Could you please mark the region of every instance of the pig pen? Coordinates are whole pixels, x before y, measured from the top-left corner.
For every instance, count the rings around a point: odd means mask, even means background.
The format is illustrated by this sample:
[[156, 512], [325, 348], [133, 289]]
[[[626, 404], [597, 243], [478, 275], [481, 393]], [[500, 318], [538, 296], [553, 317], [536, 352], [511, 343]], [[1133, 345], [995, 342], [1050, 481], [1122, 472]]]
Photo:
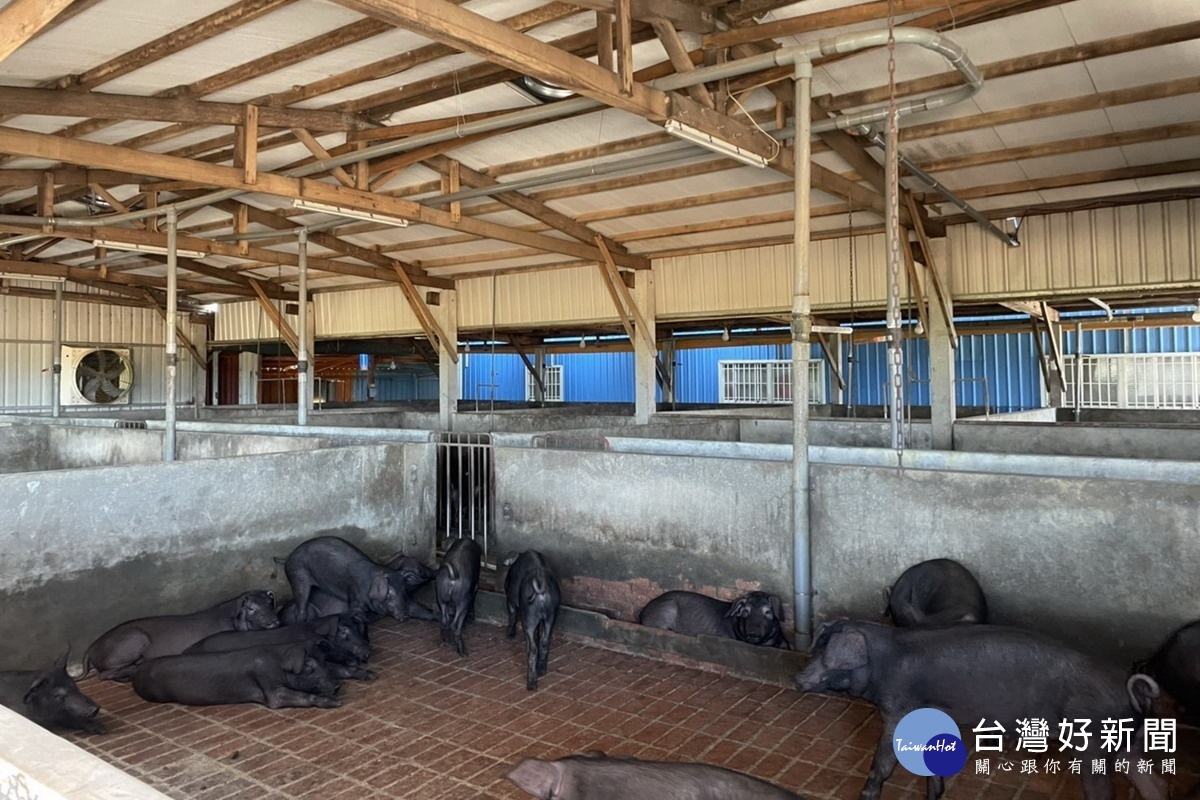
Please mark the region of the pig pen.
[[[493, 559], [532, 546], [548, 554], [563, 580], [565, 604], [586, 610], [556, 633], [549, 676], [537, 694], [524, 690], [523, 645], [504, 639], [493, 615], [467, 628], [472, 657], [458, 660], [427, 623], [377, 624], [380, 682], [348, 685], [339, 710], [195, 709], [144, 704], [124, 686], [86, 681], [83, 687], [104, 705], [112, 735], [71, 739], [176, 797], [519, 797], [501, 775], [522, 756], [548, 757], [595, 748], [644, 758], [693, 759], [742, 769], [813, 797], [856, 797], [878, 732], [878, 720], [867, 705], [846, 699], [800, 696], [785, 681], [795, 655], [759, 649], [762, 663], [747, 664], [737, 649], [665, 633], [647, 638], [630, 622], [643, 602], [664, 589], [690, 588], [727, 597], [758, 587], [792, 600], [789, 447], [745, 442], [605, 437], [591, 431], [493, 435]], [[93, 637], [125, 618], [200, 608], [249, 588], [287, 589], [270, 561], [317, 532], [338, 531], [379, 558], [401, 549], [431, 562], [436, 534], [436, 447], [425, 432], [323, 432], [335, 446], [186, 461], [0, 474], [0, 508], [8, 509], [0, 558], [1, 631], [35, 662], [50, 661], [69, 641], [77, 658]], [[1000, 622], [1027, 625], [1125, 662], [1144, 653], [1175, 624], [1199, 615], [1179, 565], [1194, 561], [1199, 503], [1195, 463], [908, 452], [900, 465], [892, 452], [842, 447], [813, 447], [811, 528], [816, 609], [820, 618], [848, 615], [877, 618], [880, 592], [907, 564], [940, 554], [959, 558], [977, 573]], [[959, 775], [948, 797], [1078, 796], [1074, 780], [1015, 773]], [[924, 790], [914, 779], [896, 774], [889, 797]]]

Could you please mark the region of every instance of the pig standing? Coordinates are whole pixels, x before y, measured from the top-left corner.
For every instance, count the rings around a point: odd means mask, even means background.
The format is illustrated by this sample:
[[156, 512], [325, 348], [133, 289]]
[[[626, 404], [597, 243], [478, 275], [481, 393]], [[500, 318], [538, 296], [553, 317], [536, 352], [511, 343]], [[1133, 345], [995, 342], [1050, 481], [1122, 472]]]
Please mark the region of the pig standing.
[[935, 627], [966, 623], [987, 623], [987, 611], [985, 595], [973, 574], [959, 562], [949, 559], [935, 559], [922, 562], [906, 569], [893, 586], [885, 590], [886, 612], [898, 627]]
[[557, 579], [543, 555], [535, 550], [528, 550], [518, 556], [509, 568], [505, 580], [508, 619], [507, 634], [509, 638], [514, 638], [518, 616], [521, 621], [527, 645], [527, 689], [536, 691], [538, 677], [545, 675], [548, 669], [548, 656], [553, 628], [561, 601], [561, 594]]
[[45, 670], [0, 672], [0, 704], [48, 729], [73, 729], [95, 734], [106, 733], [105, 726], [96, 719], [100, 707], [79, 690], [75, 682], [66, 671], [68, 654], [64, 653], [51, 667]]
[[[1024, 630], [990, 625], [970, 625], [936, 628], [898, 628], [869, 622], [841, 621], [823, 624], [815, 637], [810, 664], [794, 678], [799, 690], [807, 692], [838, 691], [868, 700], [876, 706], [883, 718], [883, 730], [860, 800], [876, 800], [898, 761], [892, 741], [898, 723], [908, 713], [924, 706], [946, 712], [961, 728], [972, 729], [983, 720], [1000, 722], [1011, 734], [1018, 719], [1045, 719], [1054, 727], [1061, 720], [1134, 718], [1137, 731], [1158, 690], [1152, 679], [1140, 674], [1126, 681], [1121, 672], [1049, 639]], [[1135, 760], [1142, 754], [1140, 740], [1128, 752], [1119, 754], [1101, 749], [1101, 736], [1091, 736], [1087, 749], [1072, 752], [1086, 764], [1095, 759], [1104, 759], [1108, 774], [1117, 755]], [[1131, 770], [1128, 777], [1145, 800], [1166, 800], [1165, 786], [1160, 777]], [[1085, 799], [1090, 800], [1113, 797], [1108, 775], [1085, 772], [1081, 774]], [[935, 775], [927, 779], [927, 800], [941, 797], [945, 780]]]
[[151, 660], [137, 668], [132, 677], [132, 686], [139, 696], [150, 702], [171, 702], [192, 705], [259, 703], [272, 708], [295, 707], [337, 708], [341, 703], [334, 697], [340, 685], [329, 673], [324, 664], [301, 645], [289, 644], [257, 647], [224, 652], [168, 656]]
[[442, 641], [454, 644], [459, 655], [467, 656], [467, 648], [462, 635], [463, 626], [466, 621], [474, 618], [474, 605], [478, 589], [482, 552], [480, 547], [473, 539], [457, 538], [449, 546], [434, 579], [439, 613]]
[[[361, 614], [367, 620], [390, 616], [402, 622], [408, 618], [409, 600], [404, 577], [400, 572], [378, 564], [349, 542], [337, 536], [321, 536], [306, 541], [296, 547], [284, 561], [285, 571], [292, 589], [296, 621], [309, 621], [309, 597], [315, 589], [346, 603], [349, 613]], [[321, 610], [325, 613], [342, 613], [326, 607]]]
[[554, 761], [523, 759], [506, 777], [529, 795], [544, 800], [700, 800], [800, 800], [798, 795], [748, 775], [706, 764], [643, 761], [630, 758], [613, 758], [598, 753], [582, 756], [570, 756]]
[[179, 654], [188, 647], [209, 636], [223, 631], [271, 629], [280, 625], [276, 612], [273, 593], [265, 591], [250, 591], [198, 613], [140, 618], [117, 625], [96, 639], [86, 651], [83, 663], [85, 675], [94, 667], [102, 679], [127, 681], [141, 663], [157, 657]]
[[756, 645], [791, 649], [782, 631], [782, 607], [778, 597], [759, 591], [749, 592], [731, 603], [690, 591], [674, 590], [666, 592], [651, 600], [641, 611], [638, 618], [640, 624], [694, 636], [702, 634], [735, 639]]

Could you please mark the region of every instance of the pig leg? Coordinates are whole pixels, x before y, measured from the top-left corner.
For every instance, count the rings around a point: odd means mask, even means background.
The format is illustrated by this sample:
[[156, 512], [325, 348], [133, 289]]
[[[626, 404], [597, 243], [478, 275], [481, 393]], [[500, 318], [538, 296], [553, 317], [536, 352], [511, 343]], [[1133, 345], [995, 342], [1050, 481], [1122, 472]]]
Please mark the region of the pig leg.
[[537, 630], [536, 624], [531, 626], [527, 619], [524, 626], [527, 654], [527, 689], [533, 691], [537, 689], [537, 665], [539, 661]]
[[115, 666], [99, 671], [100, 679], [126, 682], [130, 680], [133, 672], [144, 660], [143, 655], [146, 649], [151, 646], [150, 636], [140, 629], [134, 628], [125, 635], [110, 652], [105, 655], [104, 661]]
[[860, 795], [860, 800], [879, 800], [883, 784], [890, 776], [894, 770], [898, 762], [892, 743], [899, 718], [893, 719], [884, 719], [884, 731], [879, 740], [867, 779]]
[[340, 679], [366, 680], [368, 681], [377, 679], [377, 674], [373, 671], [351, 666], [342, 665], [328, 664], [327, 669], [331, 675]]
[[451, 627], [452, 640], [460, 657], [466, 657], [468, 653], [462, 631], [466, 620], [469, 615], [467, 607], [459, 607], [455, 612]]
[[940, 776], [935, 775], [927, 778], [926, 782], [927, 800], [939, 800], [944, 791], [944, 779]]
[[288, 707], [304, 707], [339, 708], [342, 702], [335, 698], [302, 692], [284, 687], [276, 687], [265, 692], [264, 704], [273, 709]]
[[514, 638], [515, 636], [518, 609], [511, 603], [507, 603], [507, 627], [506, 634], [509, 639]]
[[301, 621], [308, 621], [308, 608], [309, 598], [314, 584], [306, 569], [296, 570], [296, 575], [287, 574], [292, 587], [296, 618]]
[[544, 676], [548, 670], [548, 656], [552, 632], [556, 617], [557, 608], [552, 608], [546, 616], [539, 630], [539, 638], [537, 672], [537, 676]]
[[414, 619], [425, 620], [438, 620], [437, 615], [417, 601], [409, 598], [406, 605], [406, 611], [408, 616]]

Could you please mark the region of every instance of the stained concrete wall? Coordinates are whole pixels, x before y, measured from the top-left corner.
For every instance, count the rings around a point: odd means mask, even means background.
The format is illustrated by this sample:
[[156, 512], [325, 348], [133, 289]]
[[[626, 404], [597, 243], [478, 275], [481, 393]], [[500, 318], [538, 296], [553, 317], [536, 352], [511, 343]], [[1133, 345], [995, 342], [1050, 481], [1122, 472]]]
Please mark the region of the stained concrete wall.
[[1065, 423], [1009, 422], [997, 423], [959, 421], [954, 426], [954, 448], [961, 451], [1027, 453], [1125, 458], [1188, 460], [1195, 459], [1200, 452], [1200, 425], [1175, 424]]
[[[891, 447], [891, 429], [888, 420], [862, 419], [810, 418], [808, 427], [810, 444], [816, 446], [873, 447]], [[792, 423], [790, 419], [741, 419], [740, 423], [739, 440], [745, 442], [771, 444], [790, 444], [792, 440]], [[906, 448], [929, 449], [931, 445], [931, 424], [926, 420], [919, 420], [904, 425]]]
[[68, 642], [76, 659], [99, 633], [122, 621], [147, 615], [195, 611], [252, 588], [272, 589], [282, 597], [289, 593], [281, 570], [274, 579], [272, 556], [284, 556], [302, 541], [325, 530], [340, 533], [377, 558], [402, 549], [426, 559], [432, 558], [435, 520], [435, 449], [429, 444], [380, 444], [226, 459], [0, 475], [0, 640], [22, 643], [0, 661], [0, 669], [53, 660]]
[[815, 611], [822, 620], [841, 616], [878, 618], [882, 607], [881, 590], [910, 565], [936, 556], [958, 559], [976, 574], [988, 598], [993, 622], [1042, 630], [1087, 651], [1129, 662], [1148, 653], [1168, 631], [1182, 622], [1200, 617], [1200, 603], [1191, 566], [1200, 562], [1200, 483], [1167, 483], [1133, 480], [1114, 480], [815, 465], [812, 471], [812, 514]]
[[565, 602], [630, 619], [647, 600], [667, 589], [692, 589], [729, 598], [758, 587], [777, 594], [791, 607], [790, 471], [787, 464], [758, 461], [637, 455], [624, 453], [497, 448], [495, 455], [496, 533], [499, 553], [535, 548], [544, 552], [564, 579]]
[[[14, 426], [0, 429], [0, 473], [87, 468], [105, 466], [155, 463], [162, 460], [164, 433], [160, 430], [147, 430], [68, 426]], [[176, 436], [176, 458], [181, 461], [283, 452], [309, 450], [333, 445], [329, 439], [181, 432]]]

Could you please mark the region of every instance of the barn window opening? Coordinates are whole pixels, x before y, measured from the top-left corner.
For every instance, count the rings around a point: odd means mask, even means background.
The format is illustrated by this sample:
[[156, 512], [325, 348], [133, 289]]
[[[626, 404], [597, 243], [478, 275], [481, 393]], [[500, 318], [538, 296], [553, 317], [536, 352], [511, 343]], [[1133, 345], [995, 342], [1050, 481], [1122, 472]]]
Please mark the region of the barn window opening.
[[1066, 402], [1069, 407], [1075, 406], [1077, 377], [1081, 372], [1081, 408], [1200, 409], [1200, 354], [1108, 354], [1084, 355], [1076, 367], [1076, 356], [1067, 356], [1064, 377]]
[[[542, 376], [545, 390], [543, 398], [545, 402], [563, 402], [563, 365], [545, 365]], [[525, 391], [526, 400], [531, 402], [537, 400], [537, 383], [532, 373], [526, 370]]]
[[[720, 392], [720, 403], [760, 404], [787, 403], [791, 402], [791, 386], [792, 364], [790, 360], [723, 360], [718, 363]], [[809, 403], [826, 403], [826, 389], [824, 377], [824, 363], [819, 359], [810, 359], [808, 363]]]

